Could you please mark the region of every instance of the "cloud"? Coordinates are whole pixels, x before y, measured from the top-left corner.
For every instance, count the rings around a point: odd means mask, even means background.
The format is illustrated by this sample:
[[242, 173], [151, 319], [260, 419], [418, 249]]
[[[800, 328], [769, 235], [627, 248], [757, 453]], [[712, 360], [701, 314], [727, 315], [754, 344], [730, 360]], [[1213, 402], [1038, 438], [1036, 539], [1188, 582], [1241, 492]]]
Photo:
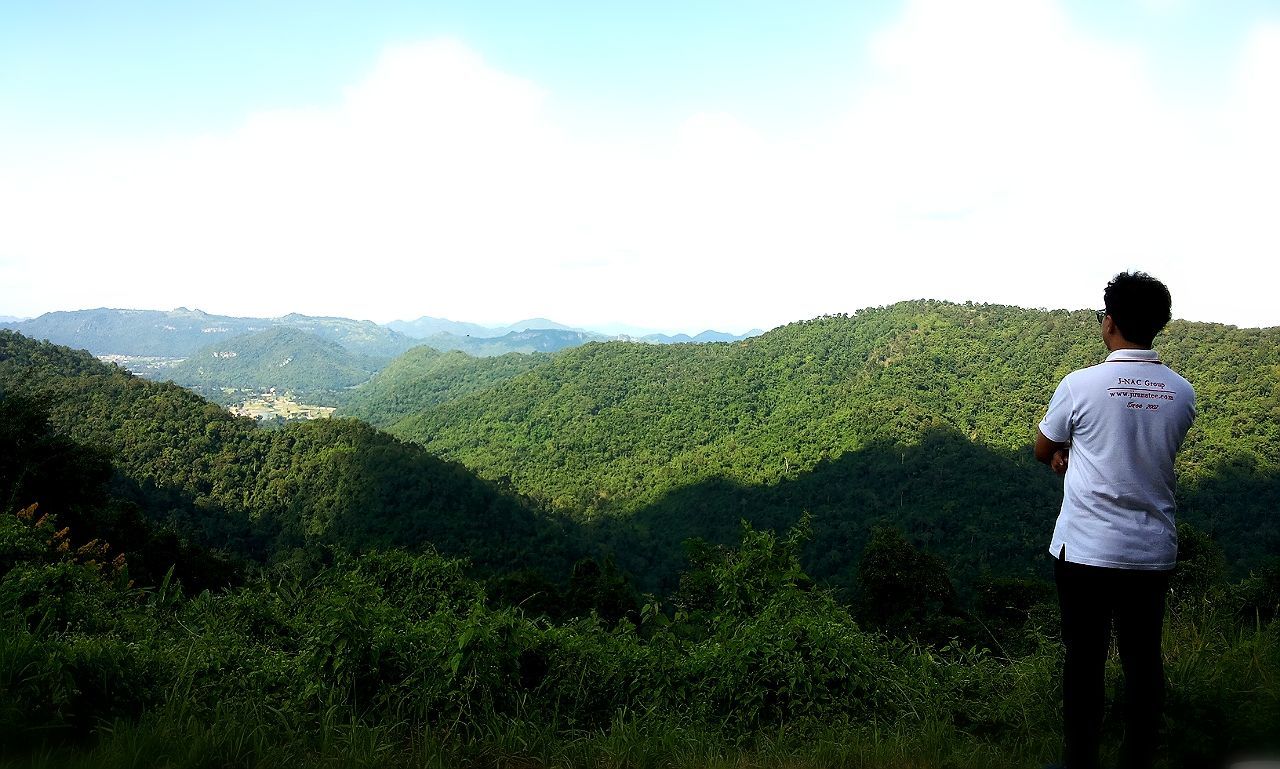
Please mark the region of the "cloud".
[[[1257, 258], [1277, 245], [1276, 233], [1255, 201], [1266, 199], [1264, 176], [1246, 172], [1221, 180], [1224, 155], [1240, 158], [1275, 151], [1264, 130], [1240, 133], [1241, 126], [1265, 124], [1260, 113], [1275, 103], [1263, 95], [1274, 82], [1268, 35], [1260, 35], [1243, 57], [1240, 105], [1232, 115], [1190, 114], [1160, 101], [1145, 59], [1136, 51], [1095, 41], [1074, 28], [1056, 4], [1042, 0], [1013, 0], [958, 4], [937, 0], [911, 2], [903, 18], [876, 38], [871, 49], [878, 71], [874, 82], [850, 110], [833, 145], [847, 175], [868, 180], [880, 192], [875, 219], [892, 223], [874, 250], [883, 260], [915, 265], [909, 282], [882, 271], [871, 273], [893, 291], [1044, 306], [1088, 306], [1097, 301], [1103, 281], [1119, 269], [1141, 267], [1169, 280], [1184, 316], [1248, 323], [1278, 322], [1259, 294], [1253, 311], [1236, 303], [1231, 266], [1275, 270]], [[1228, 276], [1206, 291], [1205, 274]], [[1222, 239], [1223, 226], [1234, 233], [1229, 247]]]
[[[497, 69], [460, 42], [444, 40], [392, 48], [332, 106], [254, 114], [229, 134], [175, 140], [163, 146], [94, 148], [53, 163], [0, 157], [0, 206], [13, 215], [0, 244], [6, 312], [28, 314], [56, 307], [184, 304], [227, 313], [268, 314], [295, 311], [388, 319], [427, 314], [493, 322], [543, 314], [576, 323], [615, 321], [669, 329], [748, 328], [914, 297], [987, 300], [1034, 306], [1092, 306], [1111, 273], [1140, 266], [1170, 281], [1180, 316], [1252, 324], [1278, 322], [1263, 291], [1274, 279], [1277, 154], [1280, 32], [1260, 26], [1242, 53], [1230, 93], [1219, 110], [1193, 115], [1160, 100], [1141, 52], [1090, 39], [1049, 0], [915, 0], [867, 48], [868, 77], [840, 117], [801, 135], [772, 136], [730, 114], [705, 111], [642, 141], [590, 140], [571, 135], [558, 123], [544, 87]], [[1235, 275], [1247, 268], [1256, 279], [1241, 288]], [[48, 290], [19, 294], [20, 282]]]
[[454, 41], [440, 41], [386, 51], [368, 78], [349, 90], [334, 109], [268, 112], [251, 116], [231, 135], [177, 141], [167, 146], [91, 153], [55, 170], [40, 169], [12, 199], [27, 226], [8, 247], [17, 252], [54, 254], [95, 276], [94, 290], [114, 285], [121, 303], [152, 304], [155, 296], [195, 295], [199, 302], [245, 311], [272, 303], [271, 295], [290, 295], [299, 309], [319, 312], [357, 306], [362, 312], [419, 301], [426, 310], [443, 295], [504, 291], [503, 272], [515, 279], [533, 266], [527, 256], [548, 240], [549, 202], [566, 203], [558, 172], [566, 149], [543, 109], [544, 94], [530, 82], [491, 69], [478, 55]]

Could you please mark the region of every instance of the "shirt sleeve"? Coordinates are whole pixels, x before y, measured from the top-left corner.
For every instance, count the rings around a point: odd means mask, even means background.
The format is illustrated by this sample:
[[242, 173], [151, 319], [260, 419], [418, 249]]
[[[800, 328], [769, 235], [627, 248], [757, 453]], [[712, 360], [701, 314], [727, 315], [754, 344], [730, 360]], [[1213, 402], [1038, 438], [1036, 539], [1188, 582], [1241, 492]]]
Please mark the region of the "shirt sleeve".
[[1041, 434], [1051, 441], [1058, 443], [1066, 443], [1070, 441], [1072, 432], [1074, 411], [1074, 400], [1067, 380], [1065, 377], [1059, 384], [1052, 397], [1044, 417], [1038, 427]]

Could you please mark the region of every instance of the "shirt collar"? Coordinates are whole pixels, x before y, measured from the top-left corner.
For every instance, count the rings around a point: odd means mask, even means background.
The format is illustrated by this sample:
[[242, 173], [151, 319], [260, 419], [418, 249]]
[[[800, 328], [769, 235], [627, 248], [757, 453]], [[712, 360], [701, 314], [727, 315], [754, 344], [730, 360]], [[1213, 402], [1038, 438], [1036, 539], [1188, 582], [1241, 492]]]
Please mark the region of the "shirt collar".
[[1121, 349], [1112, 352], [1107, 356], [1106, 361], [1110, 362], [1118, 360], [1129, 361], [1141, 361], [1160, 362], [1159, 354], [1154, 349]]

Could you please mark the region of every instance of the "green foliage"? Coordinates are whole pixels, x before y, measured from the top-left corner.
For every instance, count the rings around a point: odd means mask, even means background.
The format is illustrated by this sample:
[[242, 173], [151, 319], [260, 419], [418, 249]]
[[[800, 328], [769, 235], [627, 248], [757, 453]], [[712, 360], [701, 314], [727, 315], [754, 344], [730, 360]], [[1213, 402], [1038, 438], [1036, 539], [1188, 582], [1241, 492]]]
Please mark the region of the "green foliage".
[[691, 568], [682, 573], [676, 603], [685, 614], [737, 618], [756, 615], [769, 603], [781, 598], [794, 597], [813, 588], [812, 582], [801, 568], [799, 561], [801, 548], [810, 535], [811, 522], [808, 516], [803, 517], [781, 541], [772, 531], [757, 531], [746, 521], [741, 522], [741, 547], [712, 546], [702, 540], [691, 540], [685, 544]]
[[1280, 557], [1275, 557], [1254, 571], [1240, 583], [1234, 595], [1239, 602], [1238, 612], [1243, 620], [1262, 623], [1272, 621], [1280, 612]]
[[[595, 615], [552, 624], [509, 608], [490, 607], [479, 584], [465, 576], [462, 564], [430, 553], [371, 552], [357, 558], [339, 553], [313, 575], [266, 574], [238, 588], [186, 598], [161, 588], [146, 594], [90, 570], [78, 588], [107, 598], [64, 604], [63, 615], [30, 624], [30, 611], [6, 592], [1, 600], [0, 675], [0, 729], [8, 749], [81, 744], [71, 755], [106, 765], [140, 755], [153, 764], [200, 765], [181, 738], [218, 753], [219, 760], [255, 764], [307, 746], [296, 758], [370, 765], [480, 758], [468, 746], [484, 746], [489, 761], [556, 754], [587, 738], [593, 750], [670, 751], [687, 729], [734, 755], [779, 739], [799, 756], [839, 734], [868, 748], [884, 742], [977, 760], [992, 750], [1030, 764], [1052, 756], [1058, 720], [1053, 693], [1059, 651], [1046, 637], [1018, 657], [1004, 658], [954, 644], [935, 650], [865, 631], [828, 592], [816, 588], [799, 568], [803, 526], [782, 537], [745, 526], [737, 548], [694, 548], [702, 606], [646, 607], [639, 618], [605, 622]], [[1170, 615], [1171, 739], [1201, 759], [1270, 744], [1267, 727], [1279, 714], [1280, 639], [1272, 627], [1235, 626], [1232, 613], [1187, 614]], [[9, 574], [45, 573], [43, 584], [62, 579], [68, 562], [41, 555], [25, 559]]]
[[1225, 603], [1210, 602], [1174, 610], [1166, 631], [1165, 649], [1168, 692], [1166, 707], [1166, 732], [1169, 752], [1186, 766], [1212, 766], [1221, 764], [1224, 755], [1280, 755], [1280, 733], [1275, 729], [1280, 720], [1280, 627], [1274, 622], [1263, 626], [1247, 623], [1237, 626]]
[[1171, 593], [1174, 600], [1186, 602], [1204, 600], [1213, 588], [1217, 587], [1223, 580], [1226, 572], [1225, 558], [1221, 547], [1208, 534], [1185, 522], [1177, 525], [1178, 547], [1176, 568], [1171, 580]]
[[100, 453], [75, 443], [50, 427], [47, 409], [31, 395], [9, 394], [0, 391], [0, 503], [10, 510], [32, 504], [40, 504], [50, 509], [73, 511], [101, 504], [105, 484], [110, 475], [110, 464]]
[[1039, 578], [987, 577], [978, 581], [974, 588], [972, 617], [977, 626], [977, 637], [983, 645], [992, 647], [1005, 656], [1025, 653], [1043, 643], [1045, 635], [1056, 638], [1058, 633], [1056, 591], [1052, 582]]
[[921, 551], [906, 540], [899, 530], [882, 527], [874, 531], [859, 561], [860, 607], [859, 615], [869, 624], [903, 637], [913, 637], [940, 644], [961, 633], [961, 621], [957, 595], [942, 559]]
[[602, 564], [591, 558], [585, 558], [574, 564], [560, 607], [563, 616], [585, 616], [593, 612], [606, 622], [613, 623], [625, 617], [633, 617], [640, 609], [639, 596], [627, 579], [618, 569], [612, 558], [606, 558]]
[[52, 536], [54, 532], [49, 521], [43, 521], [38, 525], [32, 525], [30, 520], [36, 510], [35, 506], [31, 506], [13, 515], [0, 515], [0, 577], [6, 575], [18, 564], [37, 559], [49, 549]]

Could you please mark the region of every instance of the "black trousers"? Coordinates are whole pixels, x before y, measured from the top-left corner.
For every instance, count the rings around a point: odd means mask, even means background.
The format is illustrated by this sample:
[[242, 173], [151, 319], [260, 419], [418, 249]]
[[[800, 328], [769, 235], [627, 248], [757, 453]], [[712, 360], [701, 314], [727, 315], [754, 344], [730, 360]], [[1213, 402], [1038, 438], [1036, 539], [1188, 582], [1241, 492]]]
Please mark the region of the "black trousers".
[[1055, 559], [1055, 573], [1062, 619], [1062, 636], [1066, 651], [1063, 675], [1063, 700], [1065, 751], [1064, 759], [1067, 769], [1097, 769], [1105, 700], [1104, 671], [1114, 627], [1124, 674], [1124, 709], [1125, 733], [1120, 765], [1126, 769], [1149, 769], [1154, 763], [1165, 692], [1161, 643], [1165, 601], [1170, 572], [1101, 568]]

